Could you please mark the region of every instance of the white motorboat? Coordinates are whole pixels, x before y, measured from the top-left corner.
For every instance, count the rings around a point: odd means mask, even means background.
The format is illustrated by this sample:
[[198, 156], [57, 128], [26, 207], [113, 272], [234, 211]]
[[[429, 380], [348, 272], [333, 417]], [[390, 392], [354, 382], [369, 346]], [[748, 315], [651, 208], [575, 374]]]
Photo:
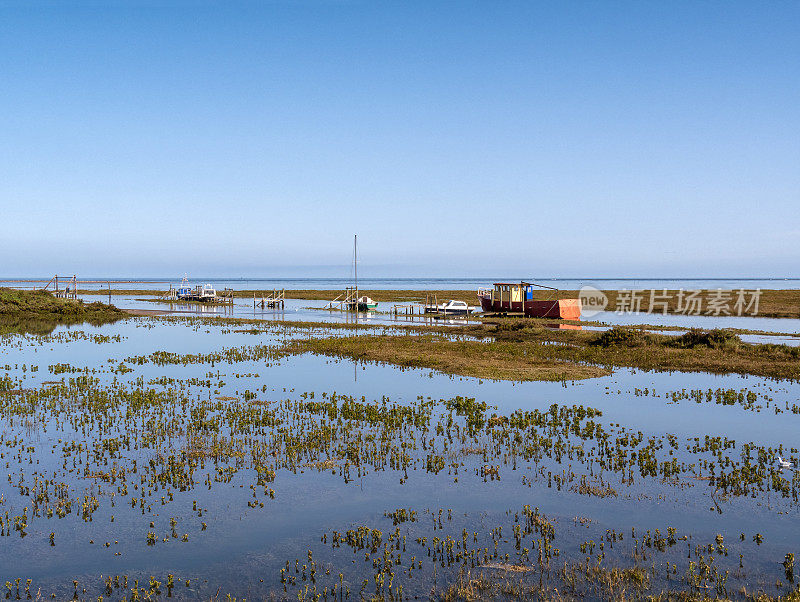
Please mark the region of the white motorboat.
[[465, 315], [473, 313], [476, 309], [476, 307], [469, 306], [466, 302], [457, 300], [449, 300], [448, 302], [437, 305], [427, 305], [425, 308], [425, 313], [438, 313], [448, 315]]

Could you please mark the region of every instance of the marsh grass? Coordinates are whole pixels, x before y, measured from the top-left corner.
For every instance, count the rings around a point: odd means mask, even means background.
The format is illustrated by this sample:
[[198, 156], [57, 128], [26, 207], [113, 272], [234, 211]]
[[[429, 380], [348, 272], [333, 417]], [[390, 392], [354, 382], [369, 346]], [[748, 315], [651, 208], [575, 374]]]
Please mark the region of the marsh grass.
[[528, 347], [506, 342], [484, 342], [464, 340], [454, 341], [434, 335], [408, 336], [374, 335], [358, 335], [347, 337], [311, 338], [289, 342], [285, 348], [286, 352], [296, 354], [308, 353], [346, 357], [353, 359], [388, 363], [409, 368], [429, 368], [443, 373], [498, 380], [536, 381], [559, 381], [583, 379], [608, 375], [609, 371], [604, 368], [555, 359], [533, 357], [528, 352]]
[[658, 371], [707, 372], [719, 374], [736, 373], [794, 380], [800, 378], [800, 348], [784, 345], [767, 344], [757, 345], [744, 343], [734, 334], [728, 331], [694, 329], [678, 337], [653, 333], [647, 333], [635, 328], [617, 327], [601, 333], [581, 331], [554, 330], [536, 326], [511, 331], [489, 325], [465, 327], [462, 332], [477, 336], [489, 336], [498, 341], [515, 342], [525, 349], [528, 356], [543, 359], [580, 362], [609, 367], [627, 367]]
[[454, 340], [453, 331], [431, 327], [406, 328], [407, 335], [386, 334], [370, 328], [367, 334], [307, 338], [290, 342], [281, 350], [291, 354], [310, 353], [386, 363], [409, 368], [429, 368], [443, 373], [499, 380], [574, 380], [608, 375], [615, 366], [657, 371], [707, 372], [719, 374], [736, 373], [794, 380], [800, 378], [800, 348], [783, 345], [755, 345], [742, 343], [737, 336], [727, 332], [693, 330], [679, 337], [643, 332], [638, 329], [619, 327], [602, 333], [551, 329], [536, 325], [512, 329], [483, 324], [461, 327], [458, 333], [470, 336]]
[[65, 322], [73, 323], [84, 322], [99, 324], [126, 318], [126, 313], [112, 305], [95, 302], [86, 304], [82, 302], [58, 298], [46, 291], [26, 291], [7, 288], [0, 288], [0, 318], [16, 321], [20, 324], [25, 321], [31, 321], [38, 324], [37, 329], [47, 328], [46, 324]]
[[[41, 364], [62, 381], [36, 381], [56, 385], [26, 388], [29, 366], [11, 367], [0, 381], [0, 450], [9, 474], [0, 531], [5, 546], [39, 558], [76, 535], [117, 534], [97, 527], [109, 511], [114, 528], [134, 534], [120, 543], [120, 554], [145, 549], [154, 568], [149, 585], [141, 572], [131, 573], [132, 598], [128, 598], [128, 576], [90, 575], [57, 590], [52, 599], [161, 599], [172, 596], [173, 574], [165, 574], [161, 549], [186, 543], [188, 554], [214, 555], [232, 540], [223, 529], [242, 520], [275, 521], [303, 495], [322, 500], [303, 514], [303, 538], [316, 523], [315, 508], [326, 513], [340, 498], [334, 484], [357, 502], [365, 489], [371, 495], [391, 479], [407, 489], [409, 501], [432, 482], [443, 491], [457, 485], [485, 496], [487, 512], [429, 508], [429, 497], [419, 496], [420, 508], [399, 508], [399, 495], [364, 500], [364, 523], [350, 512], [326, 518], [320, 544], [326, 546], [319, 565], [303, 550], [291, 571], [269, 561], [256, 569], [266, 582], [254, 595], [303, 600], [501, 599], [603, 600], [694, 599], [727, 595], [727, 553], [721, 534], [713, 549], [696, 536], [694, 550], [672, 525], [637, 535], [625, 515], [614, 530], [608, 519], [621, 507], [635, 512], [640, 492], [656, 493], [665, 508], [676, 508], [686, 491], [718, 509], [733, 501], [745, 511], [760, 509], [765, 520], [797, 507], [800, 476], [775, 465], [777, 453], [797, 461], [797, 450], [736, 441], [720, 434], [716, 423], [688, 438], [667, 433], [645, 434], [635, 420], [630, 426], [610, 423], [600, 409], [577, 404], [504, 410], [465, 394], [446, 399], [380, 396], [369, 399], [340, 392], [277, 388], [281, 376], [266, 371], [283, 357], [282, 339], [256, 340], [179, 352], [120, 346], [119, 353], [138, 353], [99, 365]], [[613, 334], [614, 345], [592, 345], [601, 333], [555, 331], [533, 326], [498, 330], [482, 324], [470, 331], [483, 340], [461, 337], [452, 330], [353, 329], [280, 323], [261, 326], [261, 331], [284, 336], [336, 336], [357, 355], [392, 332], [414, 361], [435, 362], [446, 348], [454, 363], [548, 364], [590, 368], [575, 357], [638, 359], [638, 354], [731, 357], [755, 348], [757, 354], [775, 349], [747, 345], [722, 333], [697, 332], [678, 345], [675, 337], [647, 336], [639, 347], [625, 344], [628, 334]], [[546, 489], [562, 497], [581, 495], [587, 526], [569, 527], [572, 514], [503, 506], [500, 481], [528, 488], [533, 499]], [[731, 574], [731, 583], [756, 587], [795, 568], [790, 550], [769, 543], [770, 548], [731, 548], [731, 558], [740, 550], [759, 560], [746, 574]], [[679, 391], [662, 398], [753, 404], [760, 399], [754, 391]], [[225, 334], [244, 322], [193, 318], [163, 319], [202, 331], [214, 324]], [[62, 332], [45, 342], [86, 340], [105, 345], [120, 338]], [[26, 599], [18, 577], [7, 589], [6, 599]], [[178, 599], [208, 599], [209, 583], [202, 592], [175, 593]], [[297, 539], [275, 545], [276, 552], [298, 553]], [[50, 475], [30, 468], [42, 458], [52, 458]], [[149, 319], [133, 321], [144, 329], [163, 322]], [[221, 379], [259, 379], [225, 386]], [[751, 546], [760, 546], [764, 538], [757, 533]], [[786, 592], [795, 585], [780, 585], [775, 591]], [[220, 495], [224, 505], [207, 503]]]

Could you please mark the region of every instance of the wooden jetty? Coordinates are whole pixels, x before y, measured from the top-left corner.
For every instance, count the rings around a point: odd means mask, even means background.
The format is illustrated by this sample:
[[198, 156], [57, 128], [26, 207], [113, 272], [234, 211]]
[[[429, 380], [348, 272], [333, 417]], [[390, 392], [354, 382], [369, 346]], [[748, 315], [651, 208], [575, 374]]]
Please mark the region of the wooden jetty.
[[421, 316], [425, 315], [425, 305], [421, 303], [412, 303], [408, 304], [394, 304], [391, 313], [395, 316], [405, 315], [406, 316]]
[[401, 315], [413, 316], [416, 315], [423, 315], [433, 313], [438, 313], [439, 309], [438, 298], [436, 294], [426, 294], [424, 302], [404, 304], [395, 304], [392, 309], [392, 314], [396, 316]]
[[[108, 292], [108, 303], [111, 304], [111, 283], [124, 283], [133, 281], [91, 280], [79, 280], [75, 274], [71, 276], [63, 276], [55, 275], [50, 280], [40, 279], [0, 279], [0, 284], [8, 284], [13, 285], [9, 288], [26, 289], [29, 287], [20, 285], [30, 285], [31, 290], [44, 290], [52, 292], [54, 296], [65, 299], [78, 300], [78, 285], [94, 284], [99, 285], [106, 285]], [[44, 286], [36, 286], [42, 283]]]
[[477, 308], [468, 306], [466, 302], [450, 300], [445, 303], [439, 303], [437, 294], [426, 294], [424, 303], [396, 304], [393, 307], [391, 313], [396, 316], [402, 315], [409, 316], [414, 316], [433, 315], [434, 318], [445, 317], [465, 317], [468, 319], [470, 315]]
[[346, 287], [345, 292], [339, 295], [327, 305], [327, 309], [335, 309], [351, 311], [357, 309], [358, 301], [358, 287]]
[[285, 301], [285, 289], [279, 290], [275, 289], [266, 296], [262, 295], [259, 300], [254, 292], [253, 297], [253, 304], [254, 308], [259, 307], [262, 309], [272, 308], [270, 309], [284, 309]]

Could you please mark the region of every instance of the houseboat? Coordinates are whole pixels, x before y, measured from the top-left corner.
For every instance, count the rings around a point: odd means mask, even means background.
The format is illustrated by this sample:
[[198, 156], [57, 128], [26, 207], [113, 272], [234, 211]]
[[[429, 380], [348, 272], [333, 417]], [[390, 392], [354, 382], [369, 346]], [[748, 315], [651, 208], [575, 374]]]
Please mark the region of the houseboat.
[[581, 315], [581, 304], [580, 299], [562, 299], [540, 300], [534, 299], [534, 288], [551, 288], [522, 281], [520, 282], [504, 282], [494, 283], [491, 289], [478, 289], [478, 295], [482, 310], [486, 312], [502, 313], [509, 312], [520, 313], [528, 317], [579, 320]]

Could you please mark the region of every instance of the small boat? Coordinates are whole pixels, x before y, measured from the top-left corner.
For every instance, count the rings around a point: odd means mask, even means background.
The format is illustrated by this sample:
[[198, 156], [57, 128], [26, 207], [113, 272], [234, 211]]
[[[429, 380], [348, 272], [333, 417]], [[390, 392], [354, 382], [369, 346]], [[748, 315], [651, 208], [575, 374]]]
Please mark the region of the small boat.
[[207, 283], [202, 286], [202, 288], [198, 286], [196, 293], [197, 299], [200, 301], [212, 301], [216, 300], [217, 296], [216, 291], [212, 285]]
[[437, 305], [426, 305], [425, 309], [425, 313], [439, 313], [453, 315], [465, 315], [473, 313], [476, 308], [474, 307], [470, 307], [465, 301], [449, 300], [448, 302]]
[[184, 275], [180, 285], [176, 292], [177, 299], [187, 299], [192, 296], [192, 291], [190, 286], [186, 275]]
[[492, 289], [478, 289], [478, 296], [483, 311], [498, 313], [512, 312], [521, 313], [527, 317], [564, 319], [569, 320], [579, 320], [581, 315], [581, 299], [562, 299], [534, 300], [534, 287], [545, 288], [555, 291], [553, 288], [522, 281], [517, 283], [503, 282], [494, 283]]
[[345, 287], [345, 292], [329, 303], [327, 309], [333, 309], [337, 304], [339, 309], [357, 312], [362, 312], [376, 309], [379, 304], [368, 296], [359, 296], [357, 262], [357, 235], [354, 236], [353, 257], [353, 272], [354, 278], [353, 287]]
[[376, 310], [378, 303], [369, 297], [367, 296], [362, 296], [358, 298], [357, 303], [358, 311]]

